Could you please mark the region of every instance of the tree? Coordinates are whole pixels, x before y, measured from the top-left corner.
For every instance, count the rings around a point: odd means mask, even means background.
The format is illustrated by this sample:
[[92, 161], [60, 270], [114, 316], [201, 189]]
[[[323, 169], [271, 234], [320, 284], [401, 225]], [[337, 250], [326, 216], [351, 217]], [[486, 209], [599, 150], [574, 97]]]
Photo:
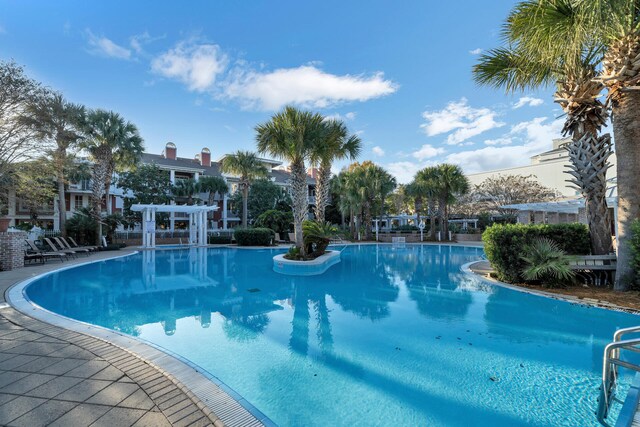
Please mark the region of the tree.
[[268, 176], [268, 170], [255, 153], [247, 151], [238, 150], [236, 153], [226, 156], [222, 159], [220, 167], [222, 172], [237, 175], [239, 180], [238, 185], [243, 197], [242, 226], [247, 228], [248, 222], [248, 209], [247, 207], [249, 190], [254, 180]]
[[[247, 202], [248, 218], [253, 220], [257, 218], [266, 211], [275, 209], [278, 210], [291, 211], [291, 197], [285, 188], [265, 179], [257, 179], [251, 186], [249, 190]], [[240, 206], [238, 214], [243, 215], [243, 196], [241, 192], [236, 192], [231, 199], [235, 206]]]
[[448, 234], [448, 218], [449, 214], [448, 209], [450, 204], [455, 201], [455, 196], [466, 194], [469, 190], [469, 182], [459, 166], [450, 164], [442, 164], [437, 167], [435, 172], [438, 184], [438, 196], [439, 214], [441, 225], [441, 230], [446, 237]]
[[44, 151], [39, 148], [39, 141], [35, 137], [33, 129], [21, 119], [27, 114], [27, 106], [36, 102], [39, 98], [43, 97], [46, 92], [39, 83], [25, 75], [23, 68], [12, 62], [6, 62], [0, 61], [0, 182], [4, 180], [7, 174], [11, 171], [12, 163], [27, 160], [40, 154]]
[[255, 225], [257, 227], [262, 227], [271, 229], [280, 235], [289, 231], [293, 222], [293, 216], [291, 211], [286, 212], [273, 209], [264, 212], [256, 218]]
[[[214, 204], [215, 195], [218, 194], [222, 196], [227, 193], [228, 193], [229, 189], [227, 183], [223, 178], [215, 176], [201, 176], [198, 182], [200, 192], [204, 192], [208, 193], [208, 206], [213, 206]], [[214, 212], [210, 210], [210, 216], [212, 220]]]
[[472, 201], [476, 206], [478, 211], [485, 211], [502, 214], [514, 215], [516, 211], [509, 209], [505, 209], [501, 206], [516, 204], [543, 202], [556, 200], [559, 196], [556, 191], [543, 185], [532, 175], [525, 176], [521, 175], [498, 175], [486, 179], [481, 183], [473, 188], [471, 195]]
[[33, 224], [37, 223], [38, 217], [43, 208], [53, 203], [54, 198], [56, 193], [54, 180], [51, 178], [55, 176], [53, 165], [45, 158], [41, 158], [36, 160], [23, 162], [15, 165], [14, 172], [14, 185], [16, 196], [28, 210]]
[[640, 217], [640, 187], [637, 183], [640, 165], [640, 122], [637, 115], [640, 110], [640, 68], [638, 62], [640, 51], [640, 17], [637, 0], [610, 0], [590, 1], [568, 0], [529, 0], [518, 4], [509, 19], [509, 30], [505, 35], [514, 43], [518, 43], [526, 53], [542, 59], [544, 63], [556, 64], [561, 60], [571, 65], [583, 58], [583, 53], [593, 51], [600, 55], [594, 62], [598, 65], [595, 80], [600, 81], [607, 92], [607, 103], [611, 107], [613, 130], [618, 155], [617, 168], [618, 212], [618, 259], [614, 289], [626, 290], [633, 280], [634, 273], [631, 264], [632, 255], [630, 242], [632, 221]]
[[182, 197], [187, 199], [186, 205], [194, 205], [194, 196], [200, 192], [199, 182], [194, 179], [188, 178], [190, 179], [181, 179], [177, 180], [171, 191], [177, 197]]
[[135, 125], [125, 120], [117, 113], [98, 109], [89, 112], [87, 116], [86, 127], [87, 138], [81, 142], [81, 147], [89, 153], [94, 163], [92, 174], [92, 214], [97, 223], [96, 243], [100, 244], [101, 235], [102, 199], [106, 195], [107, 205], [107, 213], [111, 212], [108, 201], [109, 189], [114, 171], [124, 171], [134, 168], [143, 151], [143, 142]]
[[128, 223], [140, 223], [142, 219], [141, 212], [131, 212], [130, 207], [134, 204], [168, 204], [173, 200], [172, 187], [168, 171], [160, 169], [156, 164], [141, 164], [134, 170], [121, 173], [117, 179], [117, 184], [123, 191], [124, 216]]
[[[566, 114], [563, 135], [571, 134], [572, 142], [567, 145], [572, 168], [566, 172], [572, 175], [571, 183], [584, 195], [593, 254], [605, 254], [611, 252], [612, 246], [609, 212], [606, 201], [607, 185], [606, 172], [609, 167], [608, 158], [612, 153], [610, 137], [597, 137], [602, 126], [606, 123], [607, 115], [606, 106], [598, 99], [603, 88], [602, 83], [595, 80], [598, 54], [594, 51], [580, 52], [580, 57], [575, 60], [566, 61], [565, 57], [552, 59], [555, 63], [527, 52], [525, 41], [509, 48], [494, 49], [482, 56], [480, 62], [473, 68], [477, 83], [498, 86], [504, 86], [508, 92], [538, 86], [546, 86], [555, 81], [556, 85], [555, 101], [560, 105]], [[519, 31], [517, 27], [522, 25], [517, 8], [509, 20], [506, 29], [507, 33]]]
[[288, 105], [284, 110], [276, 114], [267, 122], [256, 126], [256, 136], [258, 151], [289, 162], [291, 170], [291, 184], [293, 200], [294, 229], [296, 245], [301, 250], [302, 256], [306, 255], [303, 241], [302, 224], [308, 214], [308, 189], [305, 162], [310, 159], [313, 150], [325, 135], [326, 128], [323, 122], [323, 117], [319, 114], [299, 110]]
[[348, 158], [354, 160], [359, 154], [361, 150], [361, 139], [356, 135], [349, 135], [348, 130], [344, 122], [337, 120], [325, 120], [324, 125], [325, 129], [323, 138], [318, 138], [315, 145], [312, 150], [311, 159], [311, 163], [319, 168], [316, 180], [316, 197], [315, 212], [316, 220], [322, 223], [325, 221], [325, 210], [328, 203], [329, 197], [331, 173], [331, 167], [334, 161]]
[[[412, 190], [416, 195], [416, 197], [424, 198], [427, 202], [427, 211], [429, 219], [429, 229], [430, 239], [435, 240], [435, 218], [438, 212], [436, 212], [436, 203], [440, 202], [439, 210], [442, 215], [443, 211], [442, 199], [440, 197], [443, 190], [443, 183], [440, 178], [440, 168], [435, 166], [425, 168], [417, 172], [412, 183]], [[442, 225], [442, 217], [441, 222]]]
[[396, 179], [383, 168], [375, 164], [369, 171], [368, 179], [369, 179], [373, 188], [372, 190], [375, 195], [375, 203], [378, 208], [378, 221], [382, 220], [385, 210], [385, 202], [389, 194], [395, 189], [397, 184]]
[[21, 121], [34, 132], [37, 139], [54, 146], [51, 152], [55, 172], [58, 197], [59, 228], [62, 235], [66, 236], [65, 186], [67, 182], [66, 174], [69, 167], [68, 149], [75, 147], [83, 138], [83, 129], [85, 113], [85, 109], [83, 105], [68, 103], [60, 93], [51, 93], [46, 96], [40, 97], [27, 105], [26, 112]]

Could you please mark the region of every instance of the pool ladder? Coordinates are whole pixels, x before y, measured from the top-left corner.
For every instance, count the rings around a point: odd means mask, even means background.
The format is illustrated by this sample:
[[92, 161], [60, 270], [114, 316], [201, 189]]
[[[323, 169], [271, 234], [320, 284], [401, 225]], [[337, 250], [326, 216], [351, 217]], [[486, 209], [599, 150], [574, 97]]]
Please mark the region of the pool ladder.
[[606, 421], [611, 405], [615, 399], [615, 394], [618, 377], [618, 367], [626, 368], [640, 373], [640, 366], [624, 361], [620, 359], [620, 350], [627, 350], [633, 352], [640, 353], [640, 338], [623, 340], [622, 337], [627, 334], [640, 333], [640, 326], [616, 330], [614, 334], [613, 341], [606, 346], [604, 352], [603, 362], [602, 383], [600, 389], [600, 396], [598, 400], [598, 406], [596, 414], [599, 422], [604, 425], [609, 425]]

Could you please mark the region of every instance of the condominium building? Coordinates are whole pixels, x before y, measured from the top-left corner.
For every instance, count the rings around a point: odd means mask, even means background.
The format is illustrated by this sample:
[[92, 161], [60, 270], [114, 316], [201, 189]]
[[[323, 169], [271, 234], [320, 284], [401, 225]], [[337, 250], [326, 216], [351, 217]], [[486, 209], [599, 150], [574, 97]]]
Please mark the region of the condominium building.
[[[214, 214], [210, 228], [225, 230], [239, 225], [240, 219], [235, 208], [230, 201], [230, 196], [238, 190], [238, 177], [220, 172], [220, 162], [224, 156], [217, 161], [211, 161], [211, 151], [206, 147], [192, 157], [178, 157], [178, 147], [170, 141], [160, 154], [143, 153], [140, 164], [152, 164], [169, 173], [170, 181], [174, 184], [180, 180], [193, 179], [197, 181], [204, 176], [213, 176], [222, 177], [229, 185], [229, 193], [215, 196], [214, 202], [219, 208]], [[90, 206], [91, 186], [90, 180], [83, 180], [82, 182], [72, 183], [68, 186], [66, 194], [65, 215], [68, 220], [79, 208]], [[268, 159], [260, 159], [269, 172], [269, 180], [290, 192], [291, 173], [282, 167], [282, 162]], [[15, 195], [15, 191], [9, 190], [9, 208], [8, 217], [12, 226], [31, 221], [31, 215], [29, 211]], [[55, 200], [38, 210], [38, 221], [44, 229], [58, 230], [58, 204]], [[110, 188], [109, 200], [103, 201], [103, 208], [109, 212], [121, 212], [124, 206], [122, 189], [114, 185]], [[188, 229], [189, 216], [171, 213], [168, 229]], [[315, 180], [313, 170], [307, 177], [309, 206], [310, 210], [315, 204]], [[204, 193], [197, 196], [206, 204], [209, 196]], [[172, 203], [185, 203], [186, 199], [178, 198]]]

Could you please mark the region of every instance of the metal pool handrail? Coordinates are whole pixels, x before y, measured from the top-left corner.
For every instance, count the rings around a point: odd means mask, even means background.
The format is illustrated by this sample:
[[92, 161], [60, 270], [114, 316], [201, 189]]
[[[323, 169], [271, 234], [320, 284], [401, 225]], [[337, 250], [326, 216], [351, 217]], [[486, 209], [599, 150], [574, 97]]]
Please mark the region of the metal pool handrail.
[[640, 366], [620, 359], [620, 350], [628, 350], [634, 352], [640, 353], [640, 338], [624, 340], [622, 340], [623, 335], [634, 333], [640, 333], [640, 326], [617, 330], [614, 334], [613, 341], [606, 346], [604, 352], [603, 363], [602, 382], [600, 390], [600, 395], [596, 414], [599, 422], [604, 425], [608, 425], [606, 421], [611, 404], [613, 402], [617, 383], [619, 366], [638, 372], [640, 372]]

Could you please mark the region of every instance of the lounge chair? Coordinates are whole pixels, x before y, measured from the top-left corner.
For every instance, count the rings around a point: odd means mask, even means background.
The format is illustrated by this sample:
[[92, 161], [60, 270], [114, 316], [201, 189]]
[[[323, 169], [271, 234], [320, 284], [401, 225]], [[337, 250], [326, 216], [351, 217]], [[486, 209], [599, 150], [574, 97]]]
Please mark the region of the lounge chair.
[[42, 253], [28, 252], [30, 251], [25, 250], [24, 253], [24, 262], [27, 263], [27, 261], [30, 265], [32, 261], [37, 261], [39, 260], [43, 265], [45, 261], [45, 258]]
[[64, 238], [58, 237], [54, 237], [54, 239], [58, 244], [61, 248], [74, 251], [78, 253], [83, 253], [87, 256], [89, 255], [90, 249], [81, 247], [73, 248], [68, 244]]
[[295, 242], [295, 233], [288, 233], [288, 236], [289, 242]]
[[61, 263], [67, 255], [59, 252], [52, 252], [44, 251], [37, 247], [34, 240], [25, 240], [31, 251], [41, 254], [45, 259], [48, 258], [52, 258], [61, 259]]
[[98, 247], [96, 246], [89, 245], [81, 246], [77, 244], [77, 243], [72, 237], [68, 236], [67, 237], [67, 238], [70, 243], [72, 248], [84, 248], [89, 249], [94, 251], [98, 250]]
[[49, 238], [44, 237], [44, 240], [51, 249], [53, 252], [57, 252], [62, 253], [68, 255], [66, 256], [75, 257], [76, 255], [76, 251], [58, 248], [54, 242]]

